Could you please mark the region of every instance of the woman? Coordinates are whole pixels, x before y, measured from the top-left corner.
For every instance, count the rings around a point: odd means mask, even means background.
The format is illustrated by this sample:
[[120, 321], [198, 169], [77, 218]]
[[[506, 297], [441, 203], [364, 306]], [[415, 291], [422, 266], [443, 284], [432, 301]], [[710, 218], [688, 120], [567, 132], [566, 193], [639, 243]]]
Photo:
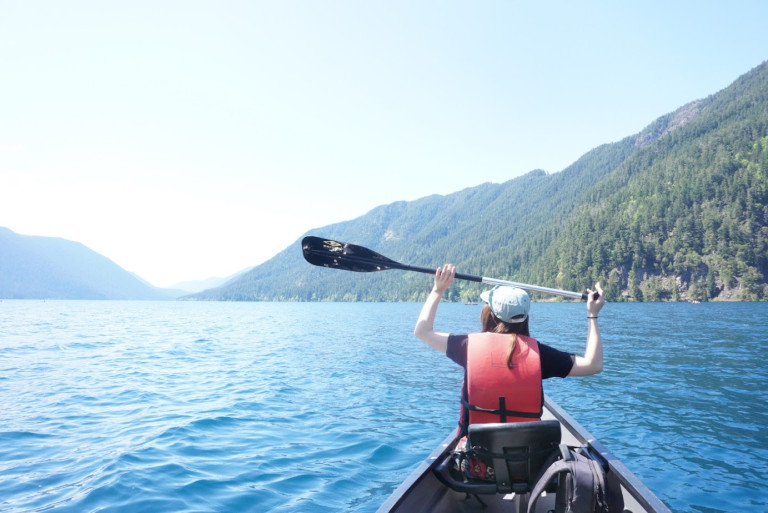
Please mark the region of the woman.
[[589, 289], [587, 305], [588, 331], [585, 352], [580, 356], [560, 351], [530, 338], [528, 326], [530, 299], [527, 293], [521, 289], [503, 286], [484, 293], [481, 297], [486, 303], [481, 314], [482, 332], [468, 335], [454, 335], [434, 330], [434, 321], [438, 305], [444, 293], [455, 279], [455, 266], [448, 264], [436, 271], [433, 288], [422, 309], [413, 333], [432, 348], [442, 352], [466, 369], [462, 393], [462, 411], [459, 427], [459, 436], [466, 435], [469, 424], [533, 420], [541, 417], [543, 401], [541, 380], [554, 377], [585, 376], [601, 372], [603, 364], [602, 342], [598, 326], [598, 315], [605, 302], [600, 284], [595, 284], [597, 299]]

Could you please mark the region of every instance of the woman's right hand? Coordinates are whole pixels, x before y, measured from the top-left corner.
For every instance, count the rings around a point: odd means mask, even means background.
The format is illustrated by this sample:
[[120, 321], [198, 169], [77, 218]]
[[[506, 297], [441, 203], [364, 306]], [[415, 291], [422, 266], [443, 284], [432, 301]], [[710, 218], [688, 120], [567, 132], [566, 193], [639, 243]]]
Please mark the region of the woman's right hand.
[[433, 290], [441, 295], [450, 287], [454, 280], [456, 271], [455, 265], [447, 264], [446, 265], [436, 270]]

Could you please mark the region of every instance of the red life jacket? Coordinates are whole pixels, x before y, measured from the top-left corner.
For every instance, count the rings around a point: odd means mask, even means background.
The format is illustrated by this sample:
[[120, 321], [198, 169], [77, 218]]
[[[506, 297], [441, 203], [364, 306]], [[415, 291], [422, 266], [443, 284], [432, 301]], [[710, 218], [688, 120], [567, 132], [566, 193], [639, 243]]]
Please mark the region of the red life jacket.
[[512, 334], [477, 333], [469, 335], [467, 351], [467, 402], [463, 401], [463, 406], [469, 410], [469, 424], [498, 423], [540, 420], [543, 410], [543, 391], [541, 375], [541, 364], [538, 343], [535, 339], [518, 334], [514, 351], [512, 368], [508, 367], [506, 356]]

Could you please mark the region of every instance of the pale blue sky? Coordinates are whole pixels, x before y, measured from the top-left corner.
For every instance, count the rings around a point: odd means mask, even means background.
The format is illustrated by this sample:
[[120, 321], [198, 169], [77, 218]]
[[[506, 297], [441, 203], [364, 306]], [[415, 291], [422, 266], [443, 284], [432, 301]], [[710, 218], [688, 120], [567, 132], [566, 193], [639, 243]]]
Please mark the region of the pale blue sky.
[[160, 287], [190, 279], [225, 276], [268, 259], [311, 229], [360, 216], [378, 205], [456, 191], [490, 181], [502, 182], [536, 168], [557, 173], [593, 147], [636, 133], [657, 118], [686, 103], [717, 92], [768, 58], [768, 1], [527, 2], [365, 1], [13, 1], [0, 0], [0, 224], [19, 233], [62, 237], [79, 241]]

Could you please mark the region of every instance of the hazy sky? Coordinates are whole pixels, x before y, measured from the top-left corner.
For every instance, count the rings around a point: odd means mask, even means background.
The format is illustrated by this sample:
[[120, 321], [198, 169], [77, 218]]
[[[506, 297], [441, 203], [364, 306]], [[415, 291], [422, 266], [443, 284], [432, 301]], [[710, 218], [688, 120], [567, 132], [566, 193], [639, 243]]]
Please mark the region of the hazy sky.
[[68, 1], [0, 0], [0, 224], [22, 234], [53, 236], [79, 241], [157, 286], [166, 286], [185, 280], [228, 275], [264, 261], [315, 228], [358, 217], [378, 205], [456, 191], [489, 181], [502, 182], [536, 168], [557, 173], [593, 147], [636, 133], [657, 118], [688, 102], [717, 92], [768, 58], [768, 1], [647, 0], [642, 2], [392, 1], [141, 1]]

